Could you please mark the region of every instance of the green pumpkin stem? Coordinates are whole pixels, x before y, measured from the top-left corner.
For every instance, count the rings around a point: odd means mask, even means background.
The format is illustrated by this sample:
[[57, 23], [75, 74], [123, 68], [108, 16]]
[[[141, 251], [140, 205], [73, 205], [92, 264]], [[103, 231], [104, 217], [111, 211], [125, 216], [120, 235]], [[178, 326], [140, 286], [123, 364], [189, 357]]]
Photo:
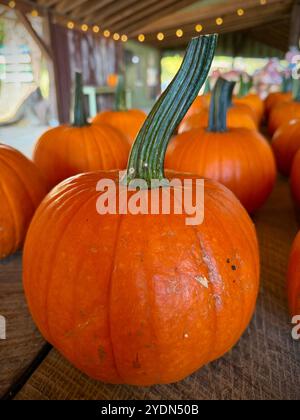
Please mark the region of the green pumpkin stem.
[[240, 77], [240, 86], [239, 90], [238, 97], [241, 98], [249, 94], [250, 89], [252, 88], [253, 84], [252, 78], [249, 79], [246, 83], [242, 74]]
[[89, 125], [88, 121], [87, 120], [87, 116], [85, 111], [84, 102], [83, 85], [82, 78], [82, 74], [78, 72], [76, 72], [75, 77], [75, 92], [74, 113], [74, 117], [73, 126], [76, 127], [84, 127]]
[[115, 99], [115, 111], [127, 111], [126, 96], [125, 78], [124, 77], [123, 75], [118, 75], [118, 82]]
[[235, 86], [235, 82], [231, 82], [226, 80], [220, 77], [217, 81], [213, 91], [210, 105], [209, 120], [208, 131], [213, 132], [227, 132], [227, 114], [228, 108], [232, 105], [232, 101], [233, 91]]
[[300, 102], [300, 80], [294, 80], [294, 93], [293, 98], [295, 102]]
[[208, 75], [215, 52], [217, 41], [217, 35], [208, 35], [192, 39], [188, 47], [181, 67], [174, 79], [156, 103], [140, 131], [132, 148], [129, 160], [127, 172], [127, 181], [128, 183], [135, 179], [141, 179], [146, 181], [149, 187], [151, 187], [151, 180], [164, 180], [164, 163], [167, 146], [175, 131], [195, 99], [204, 83]]
[[291, 76], [288, 76], [284, 75], [282, 81], [281, 88], [281, 92], [286, 93], [291, 92], [293, 89], [293, 80]]

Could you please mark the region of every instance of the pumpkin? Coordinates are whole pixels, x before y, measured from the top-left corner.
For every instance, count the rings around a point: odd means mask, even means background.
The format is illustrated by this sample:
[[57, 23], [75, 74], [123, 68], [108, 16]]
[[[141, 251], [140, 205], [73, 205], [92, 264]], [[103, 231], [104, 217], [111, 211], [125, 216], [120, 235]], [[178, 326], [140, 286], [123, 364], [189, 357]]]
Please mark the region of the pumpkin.
[[268, 95], [268, 96], [265, 101], [265, 112], [268, 117], [273, 108], [275, 108], [278, 104], [282, 103], [289, 102], [293, 99], [292, 93], [290, 92], [273, 92]]
[[146, 119], [146, 115], [143, 111], [136, 109], [127, 109], [126, 104], [126, 93], [124, 85], [124, 78], [121, 76], [118, 77], [119, 80], [116, 97], [115, 106], [115, 110], [109, 111], [104, 111], [95, 116], [93, 120], [93, 125], [109, 125], [118, 130], [122, 132], [124, 136], [128, 139], [129, 144], [132, 145], [139, 131]]
[[283, 125], [278, 128], [273, 137], [272, 142], [272, 146], [276, 159], [278, 169], [284, 176], [289, 176], [294, 158], [296, 153], [300, 147], [300, 119], [296, 120], [292, 120]]
[[82, 88], [82, 74], [76, 73], [76, 86], [75, 109], [74, 122], [72, 126], [61, 126], [50, 130], [43, 134], [36, 144], [33, 157], [34, 161], [45, 177], [48, 183], [50, 188], [56, 185], [63, 180], [71, 176], [81, 173], [101, 169], [105, 170], [124, 169], [127, 163], [130, 146], [125, 136], [119, 131], [109, 125], [90, 125], [87, 121], [84, 110]]
[[187, 113], [184, 119], [189, 118], [189, 117], [197, 114], [203, 110], [203, 109], [207, 109], [209, 107], [210, 99], [210, 94], [204, 94], [206, 95], [197, 96], [195, 100], [190, 108]]
[[293, 244], [290, 256], [288, 270], [288, 295], [290, 310], [292, 316], [300, 316], [300, 270], [299, 266], [300, 258], [300, 234], [299, 232]]
[[107, 78], [107, 85], [112, 88], [115, 88], [117, 86], [118, 82], [118, 75], [116, 74], [109, 74]]
[[277, 105], [272, 109], [270, 113], [269, 122], [268, 126], [270, 135], [273, 135], [278, 128], [282, 125], [287, 123], [292, 120], [300, 118], [300, 82], [298, 81], [299, 84], [297, 93], [291, 101], [287, 102], [282, 102]]
[[[259, 284], [259, 260], [257, 239], [253, 223], [239, 202], [229, 190], [214, 181], [205, 181], [205, 218], [203, 224], [191, 226], [186, 224], [186, 214], [114, 214], [96, 214], [95, 207], [99, 196], [96, 190], [97, 182], [104, 177], [114, 181], [118, 193], [121, 188], [128, 194], [127, 203], [131, 200], [133, 192], [126, 185], [140, 178], [149, 187], [141, 190], [142, 197], [148, 197], [154, 191], [159, 193], [164, 189], [153, 185], [151, 181], [164, 178], [164, 156], [166, 147], [176, 127], [197, 94], [210, 68], [216, 44], [216, 35], [192, 39], [180, 71], [153, 109], [132, 148], [127, 171], [127, 182], [119, 183], [119, 173], [98, 172], [78, 175], [57, 186], [41, 205], [31, 225], [26, 243], [24, 257], [24, 286], [31, 313], [44, 337], [77, 367], [93, 378], [110, 383], [124, 383], [142, 386], [171, 383], [182, 379], [207, 363], [221, 356], [235, 345], [247, 326], [254, 310]], [[115, 195], [111, 190], [108, 197], [113, 199]], [[185, 179], [185, 174], [178, 174], [178, 178]]]
[[[235, 84], [235, 82], [229, 82], [231, 88], [229, 93], [230, 95], [230, 105], [229, 109], [227, 113], [227, 123], [229, 128], [238, 128], [242, 127], [247, 128], [253, 130], [257, 130], [257, 123], [255, 120], [255, 115], [253, 111], [247, 105], [243, 104], [233, 105], [232, 102], [232, 95]], [[187, 118], [183, 120], [179, 127], [178, 132], [180, 134], [198, 128], [205, 128], [208, 126], [209, 116], [210, 113], [209, 108], [203, 108], [202, 111]]]
[[290, 176], [290, 183], [291, 187], [292, 195], [296, 204], [297, 208], [300, 209], [300, 151], [299, 149], [295, 155], [292, 165]]
[[246, 105], [253, 110], [257, 124], [259, 125], [262, 121], [264, 114], [265, 109], [263, 100], [256, 94], [250, 92], [253, 83], [251, 78], [249, 82], [245, 82], [242, 75], [240, 78], [240, 84], [239, 95], [234, 100], [234, 104], [238, 105], [242, 104]]
[[227, 128], [227, 116], [228, 102], [226, 98], [231, 82], [219, 78], [214, 91], [210, 112], [210, 120], [208, 128], [199, 128], [179, 135], [174, 138], [168, 149], [166, 159], [166, 168], [178, 171], [194, 173], [202, 177], [209, 178], [219, 181], [233, 191], [248, 211], [252, 213], [264, 204], [274, 186], [276, 174], [275, 163], [271, 148], [268, 143], [258, 131], [241, 128]]
[[28, 227], [32, 217], [37, 207], [47, 193], [46, 185], [36, 166], [17, 150], [0, 143], [0, 246], [0, 260], [16, 252], [23, 244]]

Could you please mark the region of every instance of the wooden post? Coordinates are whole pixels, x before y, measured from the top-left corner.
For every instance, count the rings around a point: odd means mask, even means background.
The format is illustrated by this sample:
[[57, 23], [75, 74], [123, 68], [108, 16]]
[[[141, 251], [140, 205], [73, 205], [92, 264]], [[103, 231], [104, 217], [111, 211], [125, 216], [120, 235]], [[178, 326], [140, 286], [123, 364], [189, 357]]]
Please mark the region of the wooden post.
[[300, 0], [295, 0], [293, 8], [291, 17], [290, 34], [290, 41], [289, 43], [290, 47], [295, 47], [299, 48], [300, 32]]

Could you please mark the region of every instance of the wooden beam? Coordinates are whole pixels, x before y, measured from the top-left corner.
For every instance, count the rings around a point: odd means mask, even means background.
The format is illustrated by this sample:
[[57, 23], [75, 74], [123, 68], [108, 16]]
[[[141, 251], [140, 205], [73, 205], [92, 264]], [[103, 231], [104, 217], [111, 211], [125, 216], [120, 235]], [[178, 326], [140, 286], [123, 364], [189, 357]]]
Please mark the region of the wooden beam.
[[90, 2], [86, 0], [63, 0], [58, 3], [55, 8], [55, 11], [61, 14], [66, 14], [71, 11], [78, 6], [80, 6], [84, 4], [84, 3], [87, 4]]
[[[87, 19], [87, 21], [92, 20], [93, 20], [93, 23], [98, 23], [92, 18], [95, 18], [95, 12], [101, 9], [109, 7], [113, 7], [116, 4], [118, 8], [118, 6], [121, 0], [116, 1], [114, 0], [89, 0], [87, 3], [76, 8], [71, 12], [70, 16], [75, 19], [75, 18], [82, 19], [90, 15], [91, 19]], [[103, 22], [103, 20], [100, 21]]]
[[290, 33], [289, 46], [291, 47], [295, 47], [299, 48], [300, 32], [300, 0], [295, 0], [292, 13], [290, 27]]
[[52, 60], [52, 53], [50, 49], [39, 35], [35, 30], [27, 17], [25, 13], [19, 10], [15, 10], [18, 18], [22, 23], [28, 32], [37, 44], [41, 50], [43, 54], [48, 60]]
[[51, 7], [56, 4], [60, 2], [60, 0], [37, 0], [37, 3], [42, 6], [45, 7]]

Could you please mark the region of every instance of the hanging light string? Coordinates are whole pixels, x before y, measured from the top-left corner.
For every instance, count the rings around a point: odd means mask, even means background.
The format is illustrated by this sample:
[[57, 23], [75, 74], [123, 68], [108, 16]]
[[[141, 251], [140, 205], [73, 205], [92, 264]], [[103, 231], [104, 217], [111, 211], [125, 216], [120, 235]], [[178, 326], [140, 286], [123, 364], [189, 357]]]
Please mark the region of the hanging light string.
[[[113, 31], [107, 28], [102, 28], [98, 25], [90, 25], [86, 23], [79, 23], [72, 20], [67, 21], [61, 16], [59, 17], [63, 19], [60, 23], [70, 30], [79, 30], [85, 33], [89, 32], [103, 37], [112, 39], [116, 42], [121, 42], [126, 43], [129, 39], [127, 34], [122, 34]], [[204, 25], [199, 22], [193, 27], [192, 31], [198, 34], [204, 31], [205, 29]], [[141, 33], [136, 37], [130, 39], [135, 40], [141, 43], [147, 42], [147, 35]], [[218, 16], [215, 20], [215, 24], [217, 27], [221, 27], [227, 19], [223, 16]], [[165, 41], [169, 37], [163, 32], [161, 31], [156, 34], [157, 41], [161, 42]], [[179, 28], [174, 31], [173, 37], [174, 35], [179, 39], [184, 36], [184, 30], [181, 28]], [[245, 16], [246, 12], [244, 8], [240, 7], [236, 9], [236, 14], [241, 18]], [[18, 7], [17, 1], [11, 0], [6, 3], [9, 8], [13, 9]], [[39, 12], [34, 5], [30, 13], [32, 17], [39, 17]], [[257, 0], [258, 4], [264, 6], [268, 4], [268, 0]], [[33, 3], [29, 0], [24, 0], [28, 5]], [[153, 39], [153, 34], [151, 34], [151, 39]]]

